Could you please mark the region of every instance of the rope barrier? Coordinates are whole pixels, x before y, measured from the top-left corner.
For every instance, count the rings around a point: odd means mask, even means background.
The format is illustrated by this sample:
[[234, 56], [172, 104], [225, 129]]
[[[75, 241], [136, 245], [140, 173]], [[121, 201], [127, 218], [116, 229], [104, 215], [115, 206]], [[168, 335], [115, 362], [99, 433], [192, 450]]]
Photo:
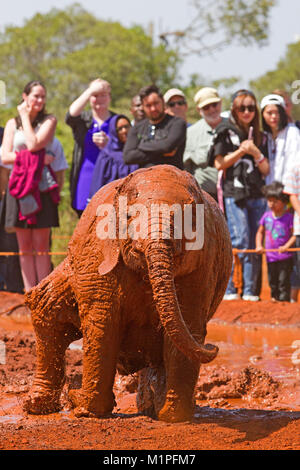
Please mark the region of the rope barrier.
[[[264, 249], [262, 253], [256, 253], [258, 252], [254, 249], [239, 249], [233, 248], [232, 250], [234, 257], [234, 265], [232, 281], [239, 294], [243, 293], [242, 292], [243, 284], [243, 275], [242, 264], [239, 256], [238, 255], [242, 253], [249, 253], [260, 254], [262, 255], [268, 252], [280, 252], [280, 250], [278, 249]], [[300, 248], [290, 248], [286, 250], [284, 251], [286, 252], [295, 252], [300, 251]]]
[[[254, 249], [239, 249], [233, 248], [232, 250], [233, 254], [240, 253], [253, 253], [260, 254]], [[266, 252], [278, 252], [281, 250], [277, 249], [264, 249], [262, 254]], [[285, 252], [291, 252], [300, 251], [300, 248], [290, 248], [284, 251]]]
[[33, 255], [47, 255], [60, 256], [67, 255], [67, 252], [0, 252], [0, 256], [14, 256]]
[[[0, 252], [0, 256], [12, 256], [33, 255], [42, 255], [61, 256], [66, 256], [68, 252], [64, 251], [60, 252], [59, 251], [57, 252]], [[234, 248], [232, 249], [233, 255], [235, 255], [240, 253], [242, 254], [246, 253], [263, 254], [267, 252], [279, 252], [279, 249], [264, 249], [263, 253], [257, 253], [255, 249], [238, 249]], [[300, 248], [290, 248], [286, 250], [284, 251], [286, 252], [295, 252], [300, 251]]]

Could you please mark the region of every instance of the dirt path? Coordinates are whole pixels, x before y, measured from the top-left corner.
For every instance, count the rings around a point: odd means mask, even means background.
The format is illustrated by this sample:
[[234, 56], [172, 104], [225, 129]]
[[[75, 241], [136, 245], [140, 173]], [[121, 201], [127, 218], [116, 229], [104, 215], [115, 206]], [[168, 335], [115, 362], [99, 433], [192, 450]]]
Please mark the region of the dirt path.
[[[18, 309], [10, 316], [0, 316], [0, 360], [0, 419], [0, 450], [7, 450], [55, 450], [59, 449], [138, 450], [215, 450], [219, 449], [242, 450], [300, 449], [300, 363], [300, 304], [273, 304], [265, 300], [258, 303], [237, 301], [221, 303], [207, 334], [212, 335], [221, 349], [217, 361], [202, 367], [197, 387], [197, 405], [193, 421], [188, 423], [170, 424], [162, 423], [137, 414], [135, 402], [136, 382], [135, 377], [124, 378], [117, 376], [115, 387], [117, 406], [111, 418], [98, 420], [94, 419], [75, 418], [69, 409], [66, 394], [67, 387], [80, 384], [82, 368], [82, 353], [79, 342], [67, 351], [67, 373], [68, 379], [62, 399], [62, 412], [47, 416], [26, 416], [22, 410], [22, 400], [33, 381], [35, 354], [35, 338], [29, 321], [24, 319], [22, 309]], [[0, 311], [22, 302], [22, 296], [0, 293]], [[257, 332], [274, 331], [276, 343], [262, 339], [263, 348], [259, 343]], [[299, 356], [296, 349], [281, 343], [288, 334], [288, 343], [299, 340]], [[248, 342], [253, 341], [254, 352], [258, 347], [261, 352], [254, 354]], [[237, 331], [241, 334], [248, 334], [241, 343]], [[290, 361], [293, 353], [294, 362]]]

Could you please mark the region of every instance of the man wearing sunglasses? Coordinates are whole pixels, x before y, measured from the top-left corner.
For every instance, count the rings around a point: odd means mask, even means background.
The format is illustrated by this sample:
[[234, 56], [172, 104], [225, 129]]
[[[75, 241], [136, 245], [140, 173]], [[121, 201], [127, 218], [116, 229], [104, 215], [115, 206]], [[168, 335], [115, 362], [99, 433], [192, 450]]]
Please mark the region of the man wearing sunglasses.
[[169, 164], [177, 167], [183, 170], [183, 163], [182, 161], [186, 138], [186, 122], [181, 118], [166, 113], [164, 99], [159, 89], [154, 85], [150, 85], [142, 88], [139, 93], [145, 114], [145, 119], [139, 122], [130, 129], [127, 141], [124, 148], [123, 157], [126, 164], [137, 164], [141, 167], [149, 167], [154, 165]]
[[208, 152], [211, 147], [216, 127], [226, 118], [222, 118], [221, 113], [222, 101], [216, 89], [208, 87], [204, 87], [197, 92], [194, 98], [198, 111], [202, 119], [201, 119], [187, 129], [187, 140], [184, 155], [184, 166], [186, 170], [193, 174], [202, 189], [209, 193], [213, 197], [217, 200], [217, 181], [218, 173], [216, 169], [208, 166]]
[[166, 112], [172, 116], [176, 116], [182, 118], [187, 122], [187, 115], [188, 107], [185, 95], [180, 89], [172, 88], [167, 91], [164, 95], [165, 108]]

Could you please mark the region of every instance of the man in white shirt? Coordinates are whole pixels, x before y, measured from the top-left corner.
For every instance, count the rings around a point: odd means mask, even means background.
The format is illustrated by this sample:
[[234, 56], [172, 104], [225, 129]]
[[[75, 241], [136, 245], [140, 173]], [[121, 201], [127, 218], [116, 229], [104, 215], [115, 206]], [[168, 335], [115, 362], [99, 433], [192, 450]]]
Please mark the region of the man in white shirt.
[[217, 200], [217, 183], [218, 173], [216, 169], [208, 166], [208, 152], [211, 146], [215, 132], [216, 127], [221, 123], [223, 119], [221, 115], [222, 101], [216, 89], [208, 87], [204, 87], [197, 92], [194, 98], [198, 111], [202, 119], [201, 119], [187, 129], [187, 140], [183, 160], [185, 169], [191, 173], [196, 179], [201, 188], [207, 192]]

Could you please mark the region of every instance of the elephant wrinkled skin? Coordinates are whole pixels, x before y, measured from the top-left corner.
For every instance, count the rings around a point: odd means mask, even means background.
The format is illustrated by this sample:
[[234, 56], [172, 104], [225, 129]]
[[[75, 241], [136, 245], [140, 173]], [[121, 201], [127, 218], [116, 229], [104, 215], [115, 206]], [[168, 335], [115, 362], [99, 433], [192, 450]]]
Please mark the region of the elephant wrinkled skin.
[[[213, 360], [219, 350], [216, 346], [204, 344], [207, 323], [216, 310], [224, 294], [232, 266], [231, 244], [225, 219], [214, 200], [200, 189], [194, 177], [168, 164], [135, 171], [124, 179], [115, 181], [101, 188], [91, 201], [80, 219], [69, 244], [67, 257], [51, 274], [26, 295], [26, 302], [31, 311], [37, 342], [37, 359], [34, 383], [24, 404], [27, 413], [40, 414], [50, 413], [59, 410], [59, 400], [65, 377], [64, 372], [65, 351], [71, 342], [83, 336], [83, 367], [82, 388], [68, 392], [77, 416], [104, 416], [111, 413], [115, 404], [113, 387], [116, 370], [123, 374], [128, 374], [141, 370], [137, 402], [139, 411], [172, 422], [189, 420], [193, 415], [195, 386], [199, 373], [200, 364]], [[166, 235], [168, 218], [161, 214], [155, 218], [149, 210], [155, 204], [178, 205], [182, 208], [189, 206], [193, 209], [193, 228], [197, 222], [196, 206], [204, 204], [204, 245], [198, 249], [187, 249], [185, 231], [181, 239], [175, 236], [175, 216], [171, 217], [170, 237]], [[120, 221], [120, 196], [126, 197], [129, 210], [136, 203], [148, 208], [151, 215], [151, 236], [148, 228], [147, 236], [125, 236]], [[117, 233], [116, 239], [99, 237], [99, 228], [107, 215], [100, 210], [104, 204], [115, 208]], [[128, 210], [126, 217], [127, 224], [133, 226], [140, 214]], [[144, 220], [139, 218], [139, 231]]]

